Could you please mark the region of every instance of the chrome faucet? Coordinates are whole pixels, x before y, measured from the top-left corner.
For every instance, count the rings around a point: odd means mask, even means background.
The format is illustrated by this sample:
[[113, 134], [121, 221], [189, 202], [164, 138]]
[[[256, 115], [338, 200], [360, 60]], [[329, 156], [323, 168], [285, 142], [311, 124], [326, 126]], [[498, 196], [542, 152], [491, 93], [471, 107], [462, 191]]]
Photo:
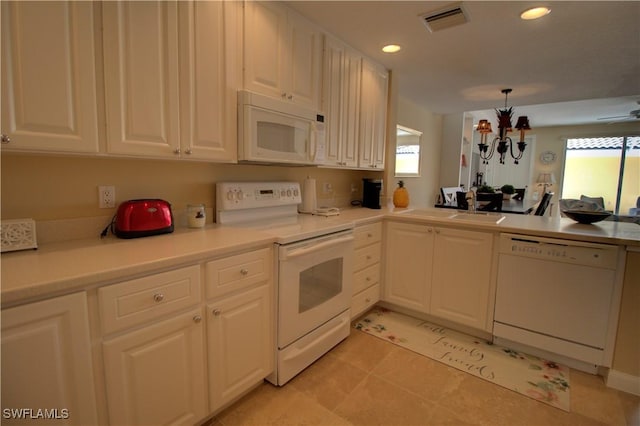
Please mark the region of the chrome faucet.
[[476, 208], [476, 195], [474, 191], [470, 190], [465, 194], [465, 198], [467, 202], [468, 206], [468, 211], [470, 212], [474, 212], [475, 214]]

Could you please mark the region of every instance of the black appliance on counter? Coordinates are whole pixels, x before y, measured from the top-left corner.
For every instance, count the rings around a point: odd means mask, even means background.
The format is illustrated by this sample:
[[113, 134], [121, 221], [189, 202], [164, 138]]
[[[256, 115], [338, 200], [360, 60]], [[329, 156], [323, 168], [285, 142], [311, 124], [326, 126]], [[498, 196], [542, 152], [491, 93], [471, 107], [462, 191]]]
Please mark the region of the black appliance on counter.
[[363, 197], [362, 206], [373, 209], [381, 209], [380, 198], [382, 187], [382, 179], [375, 179], [363, 178]]

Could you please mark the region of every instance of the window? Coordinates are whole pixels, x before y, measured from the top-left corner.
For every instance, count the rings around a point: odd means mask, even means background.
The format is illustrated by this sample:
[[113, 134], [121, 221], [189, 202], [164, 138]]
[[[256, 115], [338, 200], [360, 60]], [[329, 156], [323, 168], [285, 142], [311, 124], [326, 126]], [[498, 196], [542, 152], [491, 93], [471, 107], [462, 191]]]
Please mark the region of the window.
[[422, 132], [402, 126], [398, 125], [397, 130], [395, 172], [395, 177], [420, 177], [420, 158], [421, 138]]
[[582, 194], [591, 197], [603, 197], [606, 210], [612, 211], [617, 215], [635, 215], [637, 201], [640, 196], [640, 136], [623, 137], [569, 138], [567, 142], [562, 190], [562, 198], [572, 198], [579, 199]]

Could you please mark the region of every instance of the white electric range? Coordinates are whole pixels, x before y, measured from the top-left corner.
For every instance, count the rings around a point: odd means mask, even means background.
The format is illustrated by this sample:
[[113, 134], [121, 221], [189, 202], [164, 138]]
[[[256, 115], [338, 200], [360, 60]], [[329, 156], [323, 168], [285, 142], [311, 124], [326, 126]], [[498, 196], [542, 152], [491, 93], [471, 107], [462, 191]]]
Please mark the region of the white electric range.
[[276, 370], [268, 380], [277, 385], [283, 385], [349, 335], [354, 249], [353, 224], [334, 216], [328, 217], [298, 214], [297, 207], [302, 201], [300, 186], [298, 182], [225, 182], [216, 184], [216, 221], [221, 225], [247, 227], [269, 233], [276, 238], [276, 296]]

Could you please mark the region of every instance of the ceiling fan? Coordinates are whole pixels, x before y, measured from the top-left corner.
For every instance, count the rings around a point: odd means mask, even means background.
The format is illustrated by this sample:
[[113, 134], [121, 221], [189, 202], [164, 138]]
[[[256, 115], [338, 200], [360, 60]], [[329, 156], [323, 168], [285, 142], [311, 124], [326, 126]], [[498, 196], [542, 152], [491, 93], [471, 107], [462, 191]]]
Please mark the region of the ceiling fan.
[[[640, 109], [636, 109], [631, 111], [626, 115], [624, 115], [605, 117], [601, 117], [597, 119], [599, 120], [613, 120], [618, 121], [635, 120], [640, 119]], [[635, 102], [639, 105], [640, 105], [640, 101]]]

